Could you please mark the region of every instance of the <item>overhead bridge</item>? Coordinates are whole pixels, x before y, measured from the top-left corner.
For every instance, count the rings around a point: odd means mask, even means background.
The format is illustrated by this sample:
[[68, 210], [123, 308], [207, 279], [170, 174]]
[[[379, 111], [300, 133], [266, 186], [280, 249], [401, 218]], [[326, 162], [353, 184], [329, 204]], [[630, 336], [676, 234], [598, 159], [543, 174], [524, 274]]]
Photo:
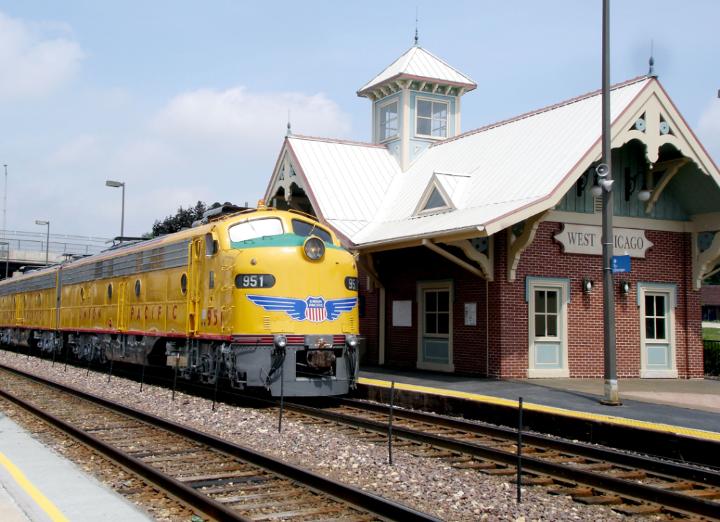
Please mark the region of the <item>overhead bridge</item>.
[[10, 276], [22, 267], [39, 267], [45, 265], [47, 251], [48, 264], [58, 263], [71, 259], [96, 254], [110, 247], [112, 239], [107, 238], [88, 236], [57, 234], [50, 234], [48, 242], [45, 232], [32, 232], [24, 231], [0, 230], [0, 279], [5, 278], [7, 265], [7, 275]]

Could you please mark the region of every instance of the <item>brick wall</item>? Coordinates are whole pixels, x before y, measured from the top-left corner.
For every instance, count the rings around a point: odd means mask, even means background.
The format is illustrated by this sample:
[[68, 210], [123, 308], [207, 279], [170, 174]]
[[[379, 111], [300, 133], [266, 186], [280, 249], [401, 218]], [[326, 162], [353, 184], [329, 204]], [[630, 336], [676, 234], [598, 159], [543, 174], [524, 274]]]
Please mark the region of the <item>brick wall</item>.
[[[455, 372], [511, 378], [527, 378], [528, 358], [528, 306], [525, 300], [525, 281], [528, 276], [570, 278], [571, 301], [568, 307], [568, 362], [571, 377], [602, 377], [604, 372], [602, 304], [602, 256], [563, 254], [561, 245], [552, 238], [563, 228], [560, 223], [544, 222], [539, 227], [534, 241], [522, 255], [514, 282], [507, 282], [506, 233], [497, 234], [495, 240], [495, 282], [489, 283], [487, 323], [485, 301], [485, 281], [425, 248], [411, 248], [374, 254], [375, 266], [386, 288], [386, 364], [391, 367], [415, 368], [417, 359], [417, 281], [453, 280], [454, 295], [453, 308]], [[646, 237], [655, 244], [647, 253], [646, 259], [632, 259], [631, 274], [616, 275], [616, 281], [627, 280], [632, 285], [629, 295], [621, 295], [616, 284], [616, 317], [617, 371], [619, 377], [640, 377], [640, 311], [637, 305], [637, 282], [672, 283], [677, 285], [677, 306], [675, 310], [675, 332], [676, 364], [680, 377], [703, 377], [700, 293], [692, 289], [690, 234], [646, 230]], [[378, 291], [367, 292], [364, 285], [361, 293], [365, 296], [366, 316], [361, 321], [361, 330], [368, 340], [368, 362], [377, 364], [378, 315]], [[410, 300], [413, 304], [413, 327], [392, 327], [392, 304], [393, 300]], [[477, 327], [463, 326], [465, 302], [477, 302]], [[592, 279], [595, 285], [591, 293], [583, 293], [581, 285], [585, 277]], [[452, 251], [462, 258], [460, 251]]]
[[[374, 253], [374, 265], [386, 289], [386, 365], [392, 367], [415, 368], [418, 353], [417, 296], [417, 281], [452, 281], [454, 297], [452, 305], [453, 323], [454, 366], [456, 372], [471, 374], [485, 374], [486, 349], [485, 280], [463, 269], [424, 247]], [[392, 327], [392, 302], [407, 299], [412, 302], [412, 327]], [[373, 339], [374, 344], [367, 352], [375, 357], [368, 357], [368, 363], [377, 364], [377, 337], [372, 331], [378, 332], [377, 314], [370, 317], [368, 306], [368, 318], [360, 321], [362, 334]], [[464, 305], [469, 302], [477, 303], [477, 326], [464, 326]], [[364, 288], [360, 292], [366, 296], [366, 304], [373, 302], [374, 315], [378, 313], [377, 298], [378, 290], [369, 292]], [[461, 257], [461, 251], [447, 248]]]

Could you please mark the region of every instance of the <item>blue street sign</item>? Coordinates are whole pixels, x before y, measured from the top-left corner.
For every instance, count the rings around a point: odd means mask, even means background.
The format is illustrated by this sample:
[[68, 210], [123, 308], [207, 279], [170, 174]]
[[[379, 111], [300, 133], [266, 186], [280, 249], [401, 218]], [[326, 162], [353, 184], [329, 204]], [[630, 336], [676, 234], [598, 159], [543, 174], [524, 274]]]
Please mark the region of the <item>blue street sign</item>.
[[629, 255], [622, 255], [620, 256], [612, 256], [612, 273], [631, 273], [631, 263]]

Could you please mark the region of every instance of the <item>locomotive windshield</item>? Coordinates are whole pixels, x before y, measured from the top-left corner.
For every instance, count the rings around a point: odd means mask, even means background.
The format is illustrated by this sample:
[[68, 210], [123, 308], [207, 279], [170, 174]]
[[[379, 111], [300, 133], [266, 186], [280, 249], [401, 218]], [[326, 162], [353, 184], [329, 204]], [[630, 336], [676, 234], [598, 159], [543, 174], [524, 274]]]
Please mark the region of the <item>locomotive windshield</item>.
[[322, 228], [317, 226], [317, 224], [312, 224], [301, 220], [293, 219], [292, 222], [293, 232], [297, 235], [305, 237], [310, 235], [317, 236], [325, 242], [332, 245], [332, 239], [328, 231]]
[[277, 218], [266, 218], [264, 219], [257, 219], [239, 223], [234, 225], [229, 228], [229, 236], [232, 243], [246, 241], [262, 237], [280, 235], [284, 233], [283, 225], [281, 220]]

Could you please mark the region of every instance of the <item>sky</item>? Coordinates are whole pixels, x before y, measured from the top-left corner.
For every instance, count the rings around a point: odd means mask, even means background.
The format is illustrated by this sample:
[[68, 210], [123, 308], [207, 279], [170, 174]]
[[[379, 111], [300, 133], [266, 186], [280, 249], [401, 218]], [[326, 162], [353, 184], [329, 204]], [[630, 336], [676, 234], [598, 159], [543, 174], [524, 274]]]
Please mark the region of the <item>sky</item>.
[[[104, 186], [107, 179], [126, 182], [125, 235], [136, 236], [151, 230], [153, 222], [199, 200], [254, 204], [262, 197], [285, 136], [289, 112], [293, 133], [369, 141], [371, 128], [370, 102], [355, 91], [412, 46], [417, 8], [420, 45], [472, 78], [479, 87], [463, 97], [463, 130], [469, 130], [601, 88], [601, 0], [482, 0], [441, 3], [422, 0], [373, 3], [304, 0], [261, 2], [226, 0], [189, 1], [0, 0], [0, 165], [7, 164], [7, 230], [41, 231], [34, 220], [50, 220], [52, 233], [107, 237], [120, 235], [121, 189]], [[651, 45], [660, 82], [717, 164], [720, 157], [720, 61], [717, 22], [720, 18], [720, 0], [612, 0], [611, 5], [611, 81], [615, 83], [646, 74]]]

